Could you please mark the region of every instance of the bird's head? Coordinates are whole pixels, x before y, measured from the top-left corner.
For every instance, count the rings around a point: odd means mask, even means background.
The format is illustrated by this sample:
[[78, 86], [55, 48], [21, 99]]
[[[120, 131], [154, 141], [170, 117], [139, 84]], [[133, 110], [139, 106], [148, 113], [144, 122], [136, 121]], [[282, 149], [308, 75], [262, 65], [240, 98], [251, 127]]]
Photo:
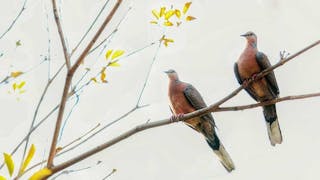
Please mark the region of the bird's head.
[[257, 37], [254, 32], [250, 31], [247, 32], [247, 33], [240, 35], [246, 38], [248, 43], [251, 43], [249, 44], [254, 43], [256, 44], [257, 40]]
[[168, 70], [163, 72], [166, 73], [169, 78], [169, 79], [174, 80], [178, 80], [178, 75], [175, 70], [171, 69]]

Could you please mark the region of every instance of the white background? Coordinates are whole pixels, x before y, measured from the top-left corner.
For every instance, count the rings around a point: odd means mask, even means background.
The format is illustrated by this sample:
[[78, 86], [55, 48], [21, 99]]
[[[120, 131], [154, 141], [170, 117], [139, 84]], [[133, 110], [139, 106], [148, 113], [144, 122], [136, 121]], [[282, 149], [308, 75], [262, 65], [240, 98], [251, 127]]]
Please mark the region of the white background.
[[[236, 166], [236, 170], [228, 175], [202, 137], [181, 123], [148, 130], [133, 136], [69, 168], [78, 169], [94, 166], [90, 169], [61, 176], [57, 179], [102, 179], [115, 167], [117, 171], [110, 179], [122, 180], [131, 179], [171, 179], [192, 180], [196, 179], [237, 180], [257, 179], [264, 180], [271, 179], [312, 180], [320, 178], [318, 170], [320, 158], [319, 123], [319, 99], [313, 99], [284, 102], [277, 105], [278, 116], [284, 139], [283, 144], [272, 147], [269, 142], [261, 108], [235, 112], [214, 113], [220, 137]], [[192, 3], [188, 13], [197, 18], [195, 21], [184, 23], [178, 28], [166, 28], [166, 35], [176, 41], [168, 47], [161, 46], [142, 99], [142, 104], [151, 104], [148, 107], [138, 110], [67, 155], [57, 159], [56, 163], [60, 162], [92, 148], [149, 119], [153, 121], [170, 117], [167, 94], [167, 79], [163, 71], [172, 68], [178, 72], [181, 79], [194, 85], [202, 94], [208, 105], [212, 104], [238, 87], [233, 71], [233, 66], [245, 45], [245, 40], [238, 35], [250, 30], [254, 31], [258, 37], [258, 48], [267, 54], [272, 64], [279, 60], [279, 50], [286, 50], [292, 54], [319, 39], [320, 25], [319, 1], [311, 0], [300, 1], [296, 0], [249, 0], [237, 1], [197, 0]], [[105, 125], [129, 110], [135, 105], [157, 46], [157, 44], [120, 61], [121, 67], [107, 69], [108, 84], [92, 84], [86, 87], [81, 94], [79, 103], [68, 121], [59, 145], [62, 146], [75, 139], [99, 123]], [[47, 26], [51, 43], [51, 76], [64, 61], [62, 50], [53, 18], [50, 1], [29, 0], [25, 10], [15, 26], [4, 38], [0, 39], [0, 51], [5, 54], [0, 59], [0, 80], [10, 72], [18, 70], [24, 71], [34, 66], [43, 60], [43, 56], [47, 55], [48, 41]], [[0, 152], [10, 152], [27, 132], [36, 106], [47, 80], [47, 64], [45, 63], [33, 71], [12, 81], [6, 85], [0, 84], [1, 125], [0, 130]], [[126, 13], [130, 5], [132, 7], [107, 49], [123, 49], [129, 53], [161, 38], [161, 28], [149, 23], [154, 18], [151, 13], [151, 9], [158, 9], [162, 6], [182, 8], [185, 2], [181, 0], [169, 1], [159, 1], [125, 0], [111, 22], [104, 32], [100, 40], [106, 37]], [[317, 46], [275, 71], [280, 89], [280, 96], [294, 95], [319, 91], [320, 87], [319, 78], [320, 50]], [[73, 48], [91, 23], [105, 1], [99, 0], [62, 0], [57, 2], [61, 8], [63, 28], [67, 38], [69, 50]], [[31, 142], [36, 145], [37, 151], [33, 163], [47, 157], [57, 114], [55, 114], [31, 136]], [[56, 80], [43, 101], [37, 122], [43, 117], [60, 101], [65, 75], [65, 70]], [[0, 34], [6, 29], [16, 15], [24, 1], [1, 1]], [[98, 72], [104, 62], [104, 52], [99, 56], [100, 49], [88, 57], [80, 68], [75, 80], [95, 61], [100, 62], [92, 69]], [[244, 91], [225, 105], [240, 105], [254, 102]], [[13, 82], [27, 81], [25, 88], [27, 92], [21, 95], [9, 94]], [[111, 1], [97, 24], [100, 24], [115, 2]], [[21, 151], [14, 158], [17, 168], [21, 159]], [[70, 100], [66, 112], [69, 112], [74, 100]], [[15, 47], [16, 40], [21, 40], [22, 46]], [[3, 176], [7, 174], [5, 167], [0, 172]], [[79, 54], [73, 56], [73, 62]], [[101, 164], [95, 165], [100, 160]]]

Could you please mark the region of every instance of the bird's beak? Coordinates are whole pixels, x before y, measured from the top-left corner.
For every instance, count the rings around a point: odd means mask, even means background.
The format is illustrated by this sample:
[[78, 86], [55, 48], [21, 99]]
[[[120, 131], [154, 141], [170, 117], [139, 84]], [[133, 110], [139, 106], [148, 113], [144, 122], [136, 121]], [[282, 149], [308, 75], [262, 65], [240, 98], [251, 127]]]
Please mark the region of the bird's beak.
[[245, 34], [243, 34], [239, 36], [245, 37], [248, 35]]
[[170, 72], [168, 71], [162, 71], [167, 74]]

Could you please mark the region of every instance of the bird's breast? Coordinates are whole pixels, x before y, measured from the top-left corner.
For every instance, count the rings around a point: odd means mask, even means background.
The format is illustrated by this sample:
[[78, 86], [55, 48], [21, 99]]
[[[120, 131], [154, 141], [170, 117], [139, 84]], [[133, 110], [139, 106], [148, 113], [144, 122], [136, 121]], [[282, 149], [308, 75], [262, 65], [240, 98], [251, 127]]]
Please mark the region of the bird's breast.
[[[175, 115], [182, 114], [186, 114], [192, 112], [196, 110], [189, 102], [186, 98], [183, 91], [184, 89], [184, 87], [180, 86], [171, 86], [169, 90], [169, 94], [170, 104], [172, 110]], [[194, 118], [190, 119], [189, 119], [184, 122], [198, 131], [199, 128], [198, 128], [201, 121], [199, 117]]]
[[243, 80], [251, 77], [253, 74], [258, 73], [261, 71], [259, 66], [256, 60], [256, 51], [249, 50], [245, 50], [240, 57], [238, 61], [238, 68], [239, 74]]

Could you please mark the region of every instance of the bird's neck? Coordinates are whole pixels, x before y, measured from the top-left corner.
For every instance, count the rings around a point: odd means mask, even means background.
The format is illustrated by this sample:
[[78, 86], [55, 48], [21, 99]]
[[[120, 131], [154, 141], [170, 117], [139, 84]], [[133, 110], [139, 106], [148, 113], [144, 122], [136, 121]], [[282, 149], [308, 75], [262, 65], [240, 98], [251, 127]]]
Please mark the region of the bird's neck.
[[255, 41], [248, 41], [246, 47], [247, 48], [252, 48], [257, 49], [257, 42]]

